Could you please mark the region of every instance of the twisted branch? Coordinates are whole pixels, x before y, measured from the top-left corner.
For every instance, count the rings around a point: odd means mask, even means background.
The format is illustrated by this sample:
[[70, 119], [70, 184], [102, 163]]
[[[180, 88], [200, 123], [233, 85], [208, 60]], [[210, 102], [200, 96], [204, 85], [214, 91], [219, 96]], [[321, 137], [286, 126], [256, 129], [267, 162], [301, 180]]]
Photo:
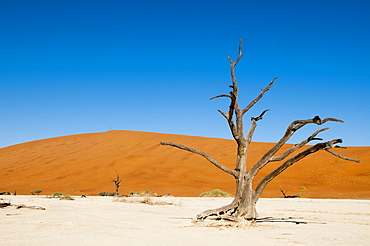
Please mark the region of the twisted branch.
[[[292, 122], [288, 127], [284, 135], [275, 146], [272, 147], [255, 165], [253, 165], [249, 172], [250, 176], [253, 177], [257, 174], [259, 170], [263, 168], [265, 165], [269, 163], [271, 158], [293, 135], [296, 131], [307, 124], [313, 123], [316, 124], [320, 125], [328, 121], [340, 122], [344, 122], [343, 121], [333, 118], [327, 118], [323, 120], [322, 120], [317, 116], [316, 115], [313, 119], [303, 120], [297, 120]], [[311, 135], [312, 138], [309, 138], [300, 143], [302, 143], [308, 140], [308, 139], [313, 140], [311, 139], [317, 135], [317, 134], [315, 136], [316, 131], [315, 133]], [[322, 130], [320, 130], [317, 133], [318, 133]]]
[[[352, 161], [359, 163], [360, 161], [360, 160], [344, 156], [336, 152], [329, 148], [325, 148], [324, 150], [325, 150], [331, 154], [342, 159]], [[335, 145], [334, 147], [336, 147]]]
[[161, 145], [167, 145], [171, 146], [184, 150], [197, 154], [201, 155], [214, 165], [223, 171], [234, 176], [236, 178], [238, 173], [236, 170], [232, 170], [224, 166], [215, 160], [207, 154], [201, 151], [187, 147], [186, 146], [170, 142], [160, 142]]
[[281, 173], [290, 166], [299, 161], [305, 157], [316, 152], [320, 150], [325, 150], [334, 155], [343, 159], [358, 162], [360, 161], [358, 160], [343, 156], [329, 149], [332, 148], [334, 144], [338, 143], [342, 143], [342, 139], [336, 139], [327, 142], [321, 143], [319, 143], [303, 151], [293, 157], [289, 159], [262, 179], [255, 189], [255, 195], [254, 199], [257, 200], [265, 187], [268, 183]]
[[313, 140], [323, 140], [320, 138], [315, 138], [316, 135], [321, 132], [329, 129], [330, 128], [326, 128], [315, 131], [310, 137], [309, 137], [298, 144], [296, 144], [294, 145], [285, 152], [279, 156], [274, 156], [269, 159], [270, 162], [275, 161], [280, 161], [284, 159], [289, 155], [298, 149], [302, 147], [308, 143], [309, 142]]

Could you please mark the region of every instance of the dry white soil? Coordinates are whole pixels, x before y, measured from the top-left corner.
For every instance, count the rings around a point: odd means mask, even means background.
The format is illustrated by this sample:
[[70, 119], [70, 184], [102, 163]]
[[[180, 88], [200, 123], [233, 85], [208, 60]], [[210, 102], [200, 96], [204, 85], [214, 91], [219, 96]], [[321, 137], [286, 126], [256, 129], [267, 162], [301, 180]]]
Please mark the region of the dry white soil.
[[[14, 204], [23, 204], [29, 206], [40, 206], [47, 209], [39, 210], [27, 208], [18, 209], [14, 206], [0, 209], [0, 245], [98, 245], [248, 245], [370, 245], [370, 200], [299, 199], [260, 199], [257, 205], [260, 217], [273, 217], [276, 222], [263, 222], [244, 229], [207, 227], [203, 225], [193, 224], [191, 219], [198, 213], [204, 210], [228, 204], [232, 198], [188, 198], [182, 197], [152, 198], [173, 203], [175, 205], [151, 205], [139, 203], [132, 203], [114, 202], [111, 197], [89, 197], [85, 198], [75, 197], [75, 201], [49, 199], [44, 196], [0, 196]], [[298, 224], [286, 221], [304, 222]]]

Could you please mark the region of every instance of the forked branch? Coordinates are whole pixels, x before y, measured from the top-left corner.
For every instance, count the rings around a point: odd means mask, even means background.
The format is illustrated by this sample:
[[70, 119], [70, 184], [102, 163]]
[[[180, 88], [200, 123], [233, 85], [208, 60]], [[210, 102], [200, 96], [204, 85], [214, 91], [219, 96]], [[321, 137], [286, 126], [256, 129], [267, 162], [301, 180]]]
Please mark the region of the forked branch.
[[170, 142], [160, 142], [161, 145], [167, 145], [171, 146], [184, 150], [197, 154], [202, 156], [212, 163], [214, 165], [223, 171], [232, 175], [235, 177], [237, 177], [238, 172], [236, 170], [232, 170], [224, 166], [215, 160], [207, 154], [201, 151], [187, 147], [186, 146]]
[[[250, 171], [250, 175], [253, 177], [257, 174], [259, 170], [263, 168], [264, 166], [270, 162], [273, 155], [282, 148], [282, 147], [293, 135], [297, 130], [308, 124], [312, 123], [320, 125], [323, 124], [328, 121], [340, 122], [344, 122], [343, 121], [333, 118], [327, 118], [323, 120], [320, 119], [320, 117], [316, 116], [312, 119], [302, 120], [297, 120], [292, 122], [288, 127], [283, 137], [253, 166]], [[301, 142], [300, 144], [304, 144], [307, 140], [313, 140], [313, 139], [319, 132], [324, 130], [325, 129], [317, 131], [313, 134], [307, 139]], [[298, 144], [296, 149], [302, 147]], [[287, 155], [293, 152], [294, 149], [291, 149], [292, 152], [288, 153], [286, 153]]]
[[122, 179], [120, 179], [118, 172], [117, 175], [115, 179], [111, 178], [113, 183], [117, 186], [119, 187], [119, 186], [122, 181]]
[[267, 184], [285, 170], [290, 166], [299, 161], [305, 157], [316, 152], [320, 150], [325, 150], [329, 152], [334, 152], [335, 154], [336, 156], [341, 158], [347, 160], [358, 162], [360, 161], [355, 159], [354, 159], [340, 155], [336, 153], [334, 151], [330, 151], [330, 148], [332, 148], [334, 144], [338, 143], [342, 143], [342, 139], [336, 139], [327, 142], [321, 143], [319, 143], [303, 151], [293, 157], [289, 159], [262, 179], [255, 189], [255, 199], [258, 199], [263, 190]]
[[294, 145], [285, 152], [282, 154], [278, 156], [275, 156], [271, 157], [269, 161], [280, 161], [284, 159], [289, 155], [298, 149], [304, 146], [309, 142], [313, 140], [323, 140], [320, 138], [314, 138], [318, 135], [317, 134], [321, 132], [330, 129], [328, 128], [324, 128], [316, 131], [309, 137], [298, 144], [296, 144]]
[[254, 132], [256, 128], [257, 124], [256, 122], [262, 119], [264, 114], [268, 111], [270, 110], [267, 110], [269, 109], [265, 110], [257, 117], [251, 117], [252, 124], [251, 124], [250, 128], [246, 137], [246, 145], [247, 147], [250, 143], [252, 139]]

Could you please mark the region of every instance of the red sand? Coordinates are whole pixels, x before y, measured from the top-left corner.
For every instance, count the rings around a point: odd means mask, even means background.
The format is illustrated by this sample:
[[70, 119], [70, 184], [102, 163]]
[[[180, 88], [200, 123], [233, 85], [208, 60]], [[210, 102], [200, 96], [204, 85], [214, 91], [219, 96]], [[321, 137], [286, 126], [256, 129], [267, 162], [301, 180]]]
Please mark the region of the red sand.
[[[234, 168], [235, 158], [235, 142], [230, 140], [141, 132], [125, 131], [110, 131], [102, 133], [84, 134], [61, 137], [29, 142], [0, 149], [0, 192], [7, 191], [12, 192], [16, 190], [18, 194], [29, 194], [29, 191], [40, 189], [44, 195], [59, 192], [72, 195], [78, 195], [82, 194], [95, 195], [102, 191], [113, 192], [115, 188], [110, 178], [115, 176], [117, 171], [122, 179], [120, 194], [146, 190], [155, 192], [162, 195], [171, 194], [175, 196], [198, 196], [203, 192], [215, 189], [221, 189], [233, 194], [235, 186], [234, 179], [214, 166], [202, 157], [173, 147], [160, 145], [159, 141], [167, 141], [179, 143], [205, 152], [229, 168]], [[303, 192], [308, 198], [370, 198], [370, 147], [348, 147], [350, 148], [335, 150], [349, 157], [360, 159], [361, 163], [348, 162], [335, 157], [325, 151], [318, 152], [293, 165], [267, 185], [262, 197], [282, 197], [280, 189], [287, 191], [288, 196]], [[252, 143], [250, 148], [249, 163], [254, 163], [274, 144], [268, 143]], [[257, 181], [275, 167], [280, 163], [273, 163], [260, 171]], [[307, 189], [301, 191], [302, 185]]]

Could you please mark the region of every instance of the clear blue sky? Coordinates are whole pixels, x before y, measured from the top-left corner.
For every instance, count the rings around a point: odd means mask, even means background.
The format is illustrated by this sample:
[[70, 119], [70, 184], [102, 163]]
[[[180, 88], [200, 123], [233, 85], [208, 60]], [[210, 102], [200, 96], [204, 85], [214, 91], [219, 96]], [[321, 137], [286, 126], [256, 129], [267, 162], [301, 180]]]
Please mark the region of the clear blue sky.
[[[244, 38], [244, 56], [236, 68], [240, 90], [240, 102], [243, 107], [251, 100], [275, 77], [279, 78], [273, 87], [244, 119], [248, 129], [250, 116], [257, 116], [265, 109], [270, 109], [258, 126], [253, 141], [276, 142], [284, 132], [288, 124], [296, 119], [307, 119], [316, 116], [341, 118], [345, 123], [329, 123], [330, 130], [320, 135], [325, 139], [343, 138], [345, 146], [370, 146], [370, 17], [370, 1], [364, 0], [307, 1], [299, 0], [269, 1], [225, 0], [149, 1], [115, 1], [111, 0], [67, 1], [14, 0], [0, 2], [0, 147], [34, 140], [66, 135], [114, 130], [131, 130], [223, 138], [232, 138], [227, 123], [217, 110], [228, 110], [229, 101], [225, 99], [207, 100], [211, 97], [229, 92], [230, 79], [228, 55], [236, 59], [239, 39]], [[289, 142], [294, 143], [311, 134], [318, 126], [308, 126]]]

